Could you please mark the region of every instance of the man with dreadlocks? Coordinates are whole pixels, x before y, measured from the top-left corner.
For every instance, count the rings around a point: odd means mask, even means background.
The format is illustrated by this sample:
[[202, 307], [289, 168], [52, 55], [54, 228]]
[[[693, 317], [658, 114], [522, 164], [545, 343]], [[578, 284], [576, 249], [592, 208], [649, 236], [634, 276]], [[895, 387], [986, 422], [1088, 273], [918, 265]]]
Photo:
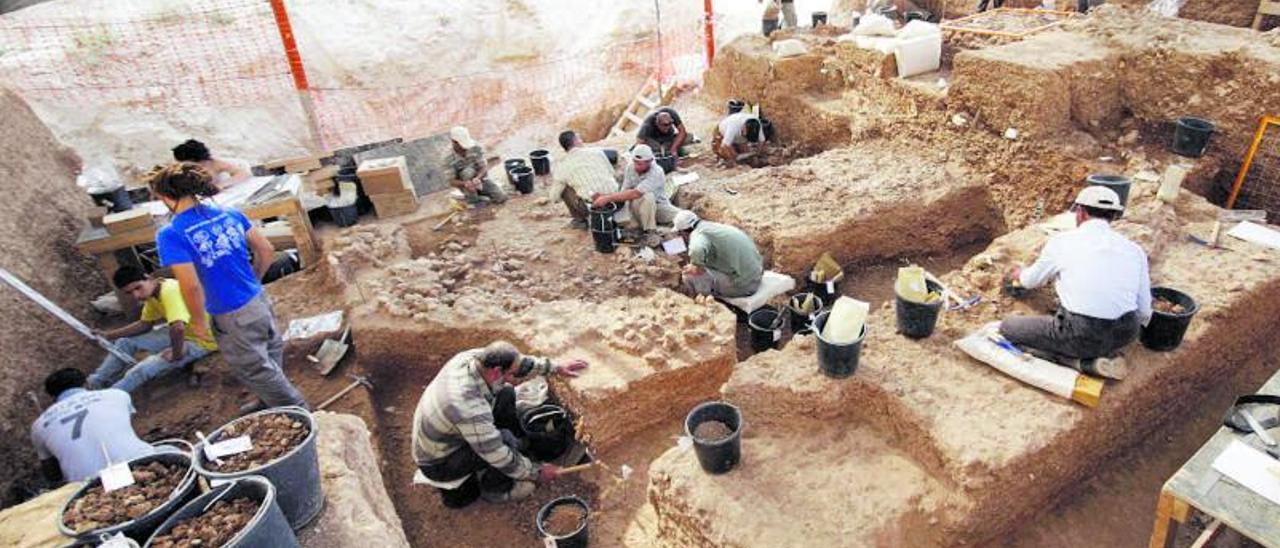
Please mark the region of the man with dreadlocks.
[[[265, 408], [292, 405], [306, 407], [305, 399], [283, 373], [283, 342], [275, 324], [272, 306], [259, 280], [271, 264], [273, 247], [264, 234], [241, 212], [202, 201], [218, 192], [210, 174], [196, 163], [182, 162], [153, 170], [147, 177], [150, 188], [174, 215], [172, 221], [157, 233], [156, 244], [162, 264], [172, 269], [188, 309], [193, 311], [206, 310], [211, 316], [216, 340], [224, 358], [238, 380], [256, 394], [260, 401], [240, 408], [246, 413]], [[190, 327], [194, 335], [207, 339], [209, 328], [203, 314], [193, 314]]]

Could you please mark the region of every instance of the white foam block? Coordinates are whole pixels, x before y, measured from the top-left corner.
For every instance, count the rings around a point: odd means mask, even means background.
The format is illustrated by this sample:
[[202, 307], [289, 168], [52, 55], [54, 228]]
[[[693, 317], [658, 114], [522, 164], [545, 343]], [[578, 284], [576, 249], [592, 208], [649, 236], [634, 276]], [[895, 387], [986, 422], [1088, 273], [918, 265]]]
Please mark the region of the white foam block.
[[795, 281], [791, 277], [777, 272], [765, 271], [758, 289], [754, 294], [746, 297], [730, 298], [722, 299], [728, 304], [748, 314], [761, 307], [774, 297], [795, 290]]

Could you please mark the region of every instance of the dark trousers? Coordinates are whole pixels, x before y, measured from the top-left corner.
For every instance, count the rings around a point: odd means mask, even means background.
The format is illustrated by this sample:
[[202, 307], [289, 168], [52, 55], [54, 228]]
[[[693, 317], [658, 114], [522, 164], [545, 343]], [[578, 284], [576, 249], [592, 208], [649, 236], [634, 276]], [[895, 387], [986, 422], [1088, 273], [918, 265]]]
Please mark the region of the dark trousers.
[[589, 213], [586, 202], [576, 192], [571, 186], [566, 185], [561, 195], [562, 202], [563, 202], [574, 220], [580, 220], [585, 222]]
[[[444, 458], [420, 467], [423, 474], [433, 481], [448, 482], [485, 470], [489, 470], [480, 479], [480, 489], [491, 492], [504, 492], [509, 490], [515, 481], [492, 467], [467, 444]], [[515, 404], [516, 399], [514, 387], [507, 386], [497, 392], [493, 412], [496, 426], [502, 434], [504, 443], [513, 450], [518, 451], [520, 429]]]
[[977, 12], [982, 12], [987, 10], [989, 5], [994, 8], [999, 8], [1003, 7], [1004, 0], [979, 0], [977, 7]]
[[1053, 316], [1017, 316], [1006, 319], [1001, 323], [1000, 334], [1016, 345], [1029, 348], [1034, 354], [1046, 359], [1079, 369], [1084, 366], [1081, 362], [1110, 356], [1137, 338], [1139, 330], [1139, 323], [1135, 312], [1131, 312], [1113, 320], [1100, 319], [1069, 312], [1060, 308]]

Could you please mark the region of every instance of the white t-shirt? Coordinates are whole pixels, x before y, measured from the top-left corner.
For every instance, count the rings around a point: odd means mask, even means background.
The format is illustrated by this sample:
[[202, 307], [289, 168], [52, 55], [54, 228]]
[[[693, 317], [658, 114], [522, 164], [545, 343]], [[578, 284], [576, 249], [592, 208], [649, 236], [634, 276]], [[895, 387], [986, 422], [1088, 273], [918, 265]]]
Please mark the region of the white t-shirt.
[[54, 405], [44, 411], [32, 425], [32, 439], [36, 452], [41, 460], [53, 457], [57, 459], [66, 481], [81, 481], [91, 478], [108, 465], [104, 450], [114, 464], [154, 453], [155, 448], [138, 438], [131, 425], [131, 416], [134, 411], [129, 394], [120, 389], [90, 390], [78, 388], [65, 391]]
[[1145, 326], [1152, 315], [1148, 258], [1142, 248], [1113, 230], [1104, 220], [1091, 219], [1072, 230], [1053, 236], [1045, 246], [1038, 260], [1031, 266], [1022, 270], [1020, 282], [1029, 289], [1039, 287], [1056, 277], [1056, 291], [1062, 307], [1070, 312], [1101, 319], [1115, 319], [1129, 312], [1136, 312], [1140, 322]]
[[[745, 133], [746, 122], [757, 117], [750, 112], [739, 112], [731, 115], [724, 117], [719, 124], [719, 130], [722, 137], [722, 145], [731, 146], [735, 144], [744, 144], [748, 142]], [[764, 142], [763, 128], [757, 141]]]

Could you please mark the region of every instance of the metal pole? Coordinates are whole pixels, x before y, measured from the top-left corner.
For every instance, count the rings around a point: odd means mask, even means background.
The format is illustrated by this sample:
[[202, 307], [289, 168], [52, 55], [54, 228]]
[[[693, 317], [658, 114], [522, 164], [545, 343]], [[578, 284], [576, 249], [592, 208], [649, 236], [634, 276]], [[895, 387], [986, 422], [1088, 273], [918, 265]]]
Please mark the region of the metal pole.
[[84, 336], [94, 341], [105, 350], [132, 367], [137, 363], [133, 356], [124, 353], [104, 338], [97, 335], [89, 328], [56, 304], [50, 301], [37, 291], [30, 287], [6, 269], [0, 267], [0, 279], [16, 289], [27, 297]]
[[712, 66], [715, 54], [714, 17], [713, 4], [713, 0], [704, 0], [705, 37], [706, 43], [706, 53], [707, 67], [709, 70]]
[[310, 92], [309, 84], [296, 42], [284, 0], [270, 0], [270, 2], [291, 72], [308, 125], [313, 152], [324, 150], [324, 145], [316, 115], [314, 100]]

